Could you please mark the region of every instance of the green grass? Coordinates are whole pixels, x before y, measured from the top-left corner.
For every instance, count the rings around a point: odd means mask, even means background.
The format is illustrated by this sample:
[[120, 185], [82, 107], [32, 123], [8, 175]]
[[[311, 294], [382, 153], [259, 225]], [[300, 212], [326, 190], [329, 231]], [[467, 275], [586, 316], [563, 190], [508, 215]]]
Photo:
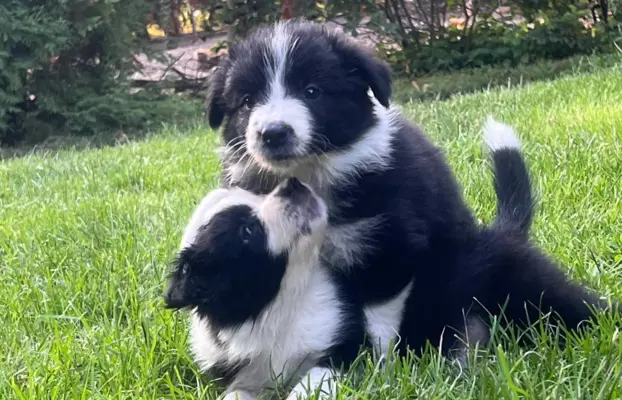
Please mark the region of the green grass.
[[[214, 398], [216, 386], [197, 373], [187, 351], [185, 316], [164, 310], [160, 298], [169, 261], [176, 250], [185, 222], [201, 197], [217, 183], [216, 135], [203, 128], [182, 133], [172, 129], [142, 141], [114, 147], [28, 156], [0, 162], [0, 269], [2, 276], [0, 299], [0, 399], [173, 399]], [[494, 214], [494, 200], [488, 163], [480, 132], [483, 120], [490, 113], [518, 128], [534, 179], [540, 204], [533, 232], [534, 240], [560, 261], [569, 274], [607, 295], [622, 296], [622, 71], [619, 67], [520, 88], [457, 97], [445, 102], [412, 103], [403, 107], [446, 152], [464, 188], [467, 199], [481, 219], [488, 222]], [[493, 345], [462, 372], [431, 350], [421, 359], [396, 360], [379, 369], [363, 356], [359, 366], [341, 386], [341, 398], [374, 399], [622, 399], [622, 344], [619, 333], [605, 316], [600, 327], [579, 338], [573, 338], [563, 351], [555, 346], [555, 339], [546, 330], [530, 332], [540, 344], [534, 349], [519, 349], [513, 333], [497, 329]]]

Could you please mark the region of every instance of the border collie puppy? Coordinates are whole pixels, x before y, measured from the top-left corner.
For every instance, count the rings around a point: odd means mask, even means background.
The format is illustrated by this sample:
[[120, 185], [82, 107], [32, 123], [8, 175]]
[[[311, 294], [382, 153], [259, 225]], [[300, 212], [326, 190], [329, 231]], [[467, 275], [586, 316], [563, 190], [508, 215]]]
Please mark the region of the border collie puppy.
[[[257, 194], [268, 193], [283, 179], [294, 176], [309, 184], [327, 204], [329, 220], [320, 252], [321, 263], [340, 276], [347, 292], [363, 305], [367, 333], [384, 354], [399, 332], [400, 344], [418, 350], [428, 341], [439, 344], [446, 326], [454, 326], [460, 331], [479, 320], [475, 317], [465, 320], [465, 309], [473, 310], [470, 316], [481, 316], [484, 305], [494, 311], [510, 292], [514, 294], [508, 306], [512, 319], [524, 320], [525, 301], [541, 305], [542, 310], [554, 309], [570, 327], [589, 316], [588, 304], [600, 303], [581, 288], [567, 282], [562, 272], [527, 241], [532, 205], [528, 176], [519, 151], [519, 143], [511, 128], [489, 120], [487, 131], [497, 170], [498, 216], [492, 227], [479, 228], [441, 151], [390, 105], [392, 79], [388, 66], [365, 51], [346, 35], [310, 22], [289, 21], [258, 29], [231, 48], [212, 76], [208, 101], [208, 120], [213, 129], [222, 128], [223, 184], [227, 187], [237, 186]], [[454, 335], [442, 341], [451, 348]], [[481, 300], [479, 306], [473, 303], [474, 296]]]
[[288, 399], [294, 399], [310, 390], [320, 389], [324, 393], [334, 391], [334, 367], [346, 366], [354, 360], [364, 342], [363, 309], [353, 303], [353, 297], [343, 292], [329, 270], [320, 266], [319, 253], [328, 219], [325, 203], [295, 177], [281, 183], [268, 196], [259, 196], [241, 189], [218, 189], [208, 194], [194, 212], [184, 232], [175, 270], [169, 278], [165, 301], [169, 308], [186, 308], [191, 310], [191, 346], [194, 357], [201, 369], [228, 382], [225, 400], [246, 400], [256, 398], [261, 390], [272, 386], [275, 378], [298, 380]]
[[322, 262], [345, 275], [347, 284], [367, 306], [366, 315], [383, 322], [372, 331], [394, 334], [386, 327], [396, 325], [401, 319], [400, 310], [410, 293], [418, 292], [417, 282], [435, 278], [445, 279], [454, 256], [477, 231], [476, 221], [464, 201], [459, 187], [440, 150], [390, 105], [391, 75], [388, 66], [357, 45], [346, 35], [309, 22], [288, 21], [257, 29], [249, 37], [233, 46], [212, 75], [208, 103], [208, 120], [213, 129], [222, 127], [224, 187], [238, 186], [258, 194], [270, 192], [282, 179], [293, 176], [310, 185], [328, 204], [329, 224], [321, 251]]

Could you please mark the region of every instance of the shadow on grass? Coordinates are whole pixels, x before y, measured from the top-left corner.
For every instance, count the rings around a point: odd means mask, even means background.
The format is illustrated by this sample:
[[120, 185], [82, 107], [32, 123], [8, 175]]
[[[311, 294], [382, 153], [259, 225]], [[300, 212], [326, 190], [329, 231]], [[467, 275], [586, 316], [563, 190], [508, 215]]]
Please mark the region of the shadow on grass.
[[177, 124], [173, 120], [170, 125], [163, 125], [158, 131], [128, 132], [122, 132], [89, 136], [59, 135], [50, 136], [43, 140], [38, 142], [25, 142], [13, 147], [0, 147], [0, 161], [23, 157], [33, 155], [39, 155], [54, 154], [61, 151], [65, 151], [69, 150], [78, 151], [125, 145], [134, 142], [140, 142], [167, 132], [190, 132], [198, 130], [211, 130], [202, 117], [198, 116], [193, 120]]
[[499, 66], [470, 69], [413, 78], [397, 78], [394, 90], [394, 100], [399, 103], [407, 103], [411, 101], [435, 101], [448, 99], [456, 95], [480, 92], [499, 87], [514, 88], [540, 81], [547, 81], [570, 75], [592, 73], [602, 70], [617, 67], [622, 67], [622, 54], [615, 53], [605, 55], [576, 57], [562, 60], [550, 61], [546, 60], [531, 64], [514, 67], [507, 67]]

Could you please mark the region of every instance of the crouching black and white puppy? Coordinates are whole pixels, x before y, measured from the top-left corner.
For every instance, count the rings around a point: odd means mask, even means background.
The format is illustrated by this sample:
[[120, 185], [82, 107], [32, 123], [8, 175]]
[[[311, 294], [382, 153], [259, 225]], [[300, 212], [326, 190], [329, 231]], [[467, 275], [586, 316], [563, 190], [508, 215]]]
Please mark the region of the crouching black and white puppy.
[[276, 377], [286, 382], [297, 378], [299, 382], [293, 389], [289, 398], [317, 389], [329, 394], [333, 389], [334, 367], [347, 366], [357, 355], [364, 338], [362, 312], [343, 291], [325, 268], [320, 267], [319, 251], [328, 221], [325, 203], [296, 178], [286, 180], [267, 196], [259, 196], [240, 189], [218, 189], [208, 194], [194, 212], [184, 232], [176, 267], [169, 279], [165, 300], [169, 308], [186, 308], [191, 310], [191, 347], [196, 361], [202, 370], [225, 380], [228, 384], [225, 399], [254, 399], [262, 389], [271, 387]]

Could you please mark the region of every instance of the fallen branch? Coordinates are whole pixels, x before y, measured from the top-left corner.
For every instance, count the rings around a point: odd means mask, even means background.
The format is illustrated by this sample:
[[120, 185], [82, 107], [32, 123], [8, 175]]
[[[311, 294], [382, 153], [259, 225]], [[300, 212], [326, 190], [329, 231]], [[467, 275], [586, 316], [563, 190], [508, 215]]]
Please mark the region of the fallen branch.
[[169, 63], [163, 72], [159, 80], [160, 81], [162, 81], [165, 77], [168, 72], [185, 54], [185, 52], [182, 52], [179, 56], [174, 59], [171, 63]]

